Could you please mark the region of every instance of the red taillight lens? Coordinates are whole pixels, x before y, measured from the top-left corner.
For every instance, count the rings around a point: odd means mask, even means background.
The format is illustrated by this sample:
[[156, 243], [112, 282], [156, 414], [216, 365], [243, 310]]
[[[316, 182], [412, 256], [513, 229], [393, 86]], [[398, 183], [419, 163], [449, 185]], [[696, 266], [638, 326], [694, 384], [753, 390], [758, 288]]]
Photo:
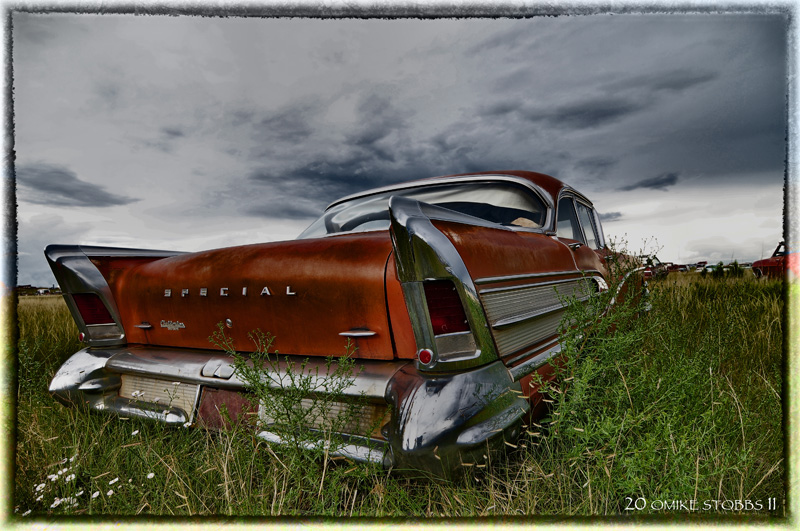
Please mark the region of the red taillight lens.
[[73, 294], [72, 297], [86, 325], [109, 324], [114, 324], [115, 322], [110, 313], [99, 297], [99, 296], [93, 293], [84, 293], [82, 294]]
[[457, 291], [452, 281], [446, 280], [424, 282], [424, 288], [434, 335], [438, 335], [469, 331], [469, 327], [463, 306]]

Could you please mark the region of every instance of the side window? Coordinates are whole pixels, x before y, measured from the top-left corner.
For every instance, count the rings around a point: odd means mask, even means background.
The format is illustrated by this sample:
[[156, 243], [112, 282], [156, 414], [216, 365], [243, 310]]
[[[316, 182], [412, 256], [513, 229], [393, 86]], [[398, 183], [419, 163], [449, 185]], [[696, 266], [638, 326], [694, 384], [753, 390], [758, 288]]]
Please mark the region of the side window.
[[597, 231], [598, 235], [598, 243], [601, 248], [605, 248], [606, 244], [603, 230], [602, 225], [600, 221], [600, 217], [598, 213], [595, 209], [592, 209], [593, 217]]
[[579, 202], [575, 202], [578, 214], [586, 239], [586, 244], [593, 249], [598, 249], [600, 248], [598, 235], [593, 222], [590, 209], [585, 205]]
[[572, 199], [568, 197], [564, 197], [558, 201], [557, 226], [557, 237], [571, 239], [585, 243], [582, 236], [574, 208]]

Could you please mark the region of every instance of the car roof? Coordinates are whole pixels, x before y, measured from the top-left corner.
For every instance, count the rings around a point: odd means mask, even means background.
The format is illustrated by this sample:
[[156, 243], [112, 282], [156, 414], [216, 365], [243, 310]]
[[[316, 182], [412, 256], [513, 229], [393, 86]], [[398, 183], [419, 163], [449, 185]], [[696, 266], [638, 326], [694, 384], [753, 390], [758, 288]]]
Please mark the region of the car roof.
[[[364, 191], [341, 198], [328, 205], [326, 210], [340, 203], [361, 197], [394, 190], [429, 184], [444, 184], [450, 182], [461, 182], [478, 178], [484, 177], [490, 180], [494, 177], [499, 179], [510, 178], [517, 181], [527, 181], [544, 196], [555, 204], [561, 193], [568, 191], [580, 198], [590, 205], [593, 204], [587, 198], [573, 188], [552, 176], [537, 172], [517, 170], [502, 170], [500, 171], [490, 171], [455, 174], [425, 178], [411, 181], [407, 181], [387, 186]], [[550, 207], [555, 206], [550, 203]]]

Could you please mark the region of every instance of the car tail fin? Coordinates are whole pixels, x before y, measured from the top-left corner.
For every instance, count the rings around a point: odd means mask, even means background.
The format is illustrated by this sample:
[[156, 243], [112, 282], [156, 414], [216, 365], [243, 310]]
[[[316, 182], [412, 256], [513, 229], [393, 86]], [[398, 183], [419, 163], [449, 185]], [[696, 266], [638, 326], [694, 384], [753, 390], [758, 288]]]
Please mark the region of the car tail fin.
[[91, 346], [109, 346], [125, 344], [126, 340], [117, 304], [113, 297], [107, 279], [101, 271], [103, 262], [105, 258], [138, 257], [146, 259], [157, 259], [180, 254], [176, 252], [89, 246], [67, 245], [50, 245], [45, 250], [45, 256], [61, 288], [66, 303], [85, 341]]

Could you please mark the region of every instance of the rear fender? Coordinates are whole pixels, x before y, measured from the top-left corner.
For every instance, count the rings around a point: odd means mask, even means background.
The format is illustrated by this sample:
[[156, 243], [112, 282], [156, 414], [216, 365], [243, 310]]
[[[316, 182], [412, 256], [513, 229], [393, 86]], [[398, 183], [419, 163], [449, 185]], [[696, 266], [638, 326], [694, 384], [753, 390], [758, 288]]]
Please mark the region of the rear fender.
[[[162, 251], [74, 245], [50, 245], [43, 251], [56, 279], [62, 290], [63, 296], [71, 314], [89, 346], [97, 347], [121, 345], [127, 342], [117, 303], [114, 299], [107, 281], [101, 272], [91, 259], [106, 257], [133, 257], [158, 259], [182, 253], [171, 251]], [[75, 294], [96, 294], [110, 314], [114, 322], [113, 324], [87, 324], [78, 309], [74, 298]]]

